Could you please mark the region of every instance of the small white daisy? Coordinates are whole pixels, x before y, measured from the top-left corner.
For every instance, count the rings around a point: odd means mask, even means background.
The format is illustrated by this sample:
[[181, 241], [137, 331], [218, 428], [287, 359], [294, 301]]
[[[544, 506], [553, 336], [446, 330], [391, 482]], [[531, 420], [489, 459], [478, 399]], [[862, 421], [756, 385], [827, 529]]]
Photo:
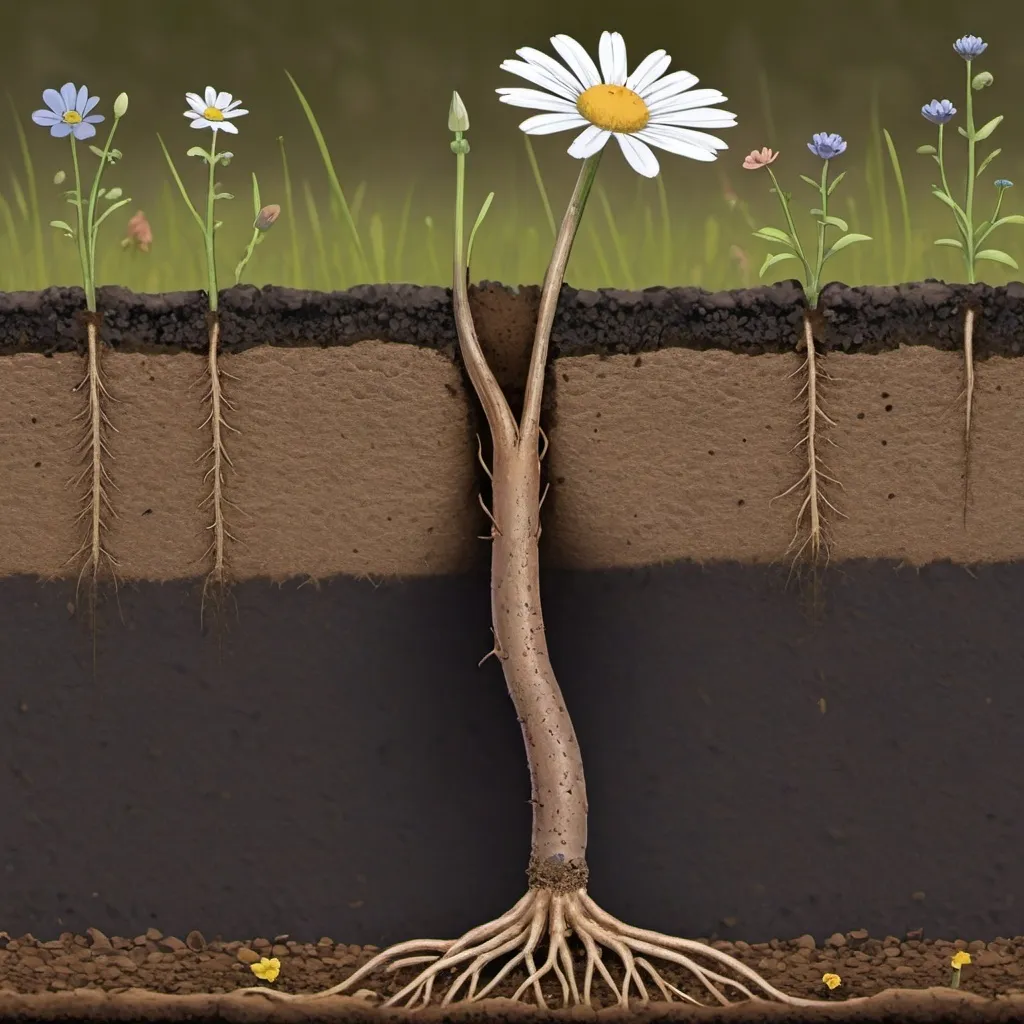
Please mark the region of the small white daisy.
[[527, 134], [548, 134], [584, 127], [567, 151], [571, 157], [584, 160], [600, 151], [613, 134], [629, 164], [642, 176], [656, 177], [660, 166], [650, 146], [696, 160], [714, 161], [727, 144], [718, 138], [698, 129], [735, 127], [736, 115], [711, 107], [728, 99], [714, 88], [690, 91], [699, 79], [685, 70], [664, 75], [672, 59], [663, 49], [652, 52], [628, 75], [625, 43], [620, 33], [605, 32], [601, 36], [598, 52], [602, 75], [581, 44], [565, 34], [553, 36], [550, 41], [569, 69], [541, 51], [527, 46], [516, 51], [523, 60], [505, 60], [500, 67], [549, 91], [516, 87], [497, 89], [502, 103], [548, 112], [527, 118], [519, 127]]
[[186, 99], [191, 109], [183, 113], [185, 117], [191, 119], [193, 128], [210, 128], [215, 132], [223, 130], [236, 135], [239, 129], [227, 119], [245, 115], [249, 112], [245, 109], [238, 109], [241, 100], [233, 100], [231, 93], [219, 92], [207, 85], [203, 99], [197, 93], [186, 93]]

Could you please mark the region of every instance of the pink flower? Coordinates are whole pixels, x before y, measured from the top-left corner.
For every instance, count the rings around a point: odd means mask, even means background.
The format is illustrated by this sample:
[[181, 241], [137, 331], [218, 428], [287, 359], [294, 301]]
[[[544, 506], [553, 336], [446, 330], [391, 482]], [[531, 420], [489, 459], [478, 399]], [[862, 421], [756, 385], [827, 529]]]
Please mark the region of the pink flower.
[[126, 248], [130, 246], [137, 248], [143, 252], [149, 252], [153, 239], [151, 227], [143, 212], [139, 210], [128, 222], [126, 236], [122, 242], [122, 247]]
[[752, 170], [761, 168], [770, 164], [776, 160], [779, 154], [766, 147], [759, 150], [753, 150], [743, 161], [743, 168]]

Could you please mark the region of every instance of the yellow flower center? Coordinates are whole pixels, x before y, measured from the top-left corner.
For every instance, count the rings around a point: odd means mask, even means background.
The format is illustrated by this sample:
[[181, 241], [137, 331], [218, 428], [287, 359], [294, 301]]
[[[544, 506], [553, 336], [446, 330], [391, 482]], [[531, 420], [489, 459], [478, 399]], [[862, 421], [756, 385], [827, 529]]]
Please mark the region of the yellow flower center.
[[650, 116], [649, 109], [641, 97], [633, 91], [623, 86], [609, 85], [598, 85], [589, 88], [582, 93], [577, 101], [577, 108], [580, 114], [593, 124], [608, 131], [630, 134], [642, 130], [648, 123]]
[[65, 123], [74, 125], [82, 122], [83, 118], [77, 111], [73, 110], [63, 112], [62, 119]]
[[206, 120], [215, 121], [220, 121], [224, 120], [224, 113], [219, 109], [213, 106], [209, 106], [204, 109], [203, 116]]

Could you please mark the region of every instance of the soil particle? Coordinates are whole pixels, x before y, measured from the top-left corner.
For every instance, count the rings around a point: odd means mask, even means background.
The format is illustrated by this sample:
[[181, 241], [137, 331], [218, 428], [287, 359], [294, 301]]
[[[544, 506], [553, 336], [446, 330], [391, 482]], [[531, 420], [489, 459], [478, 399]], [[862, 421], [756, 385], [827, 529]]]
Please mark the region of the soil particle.
[[[284, 936], [238, 941], [206, 940], [200, 931], [190, 931], [185, 941], [152, 928], [135, 938], [110, 937], [91, 927], [84, 936], [63, 932], [58, 939], [42, 942], [29, 934], [13, 939], [0, 931], [0, 1016], [4, 1018], [15, 995], [37, 997], [71, 991], [92, 991], [144, 998], [146, 993], [224, 995], [242, 987], [269, 987], [289, 993], [313, 993], [338, 983], [379, 952], [379, 946], [339, 943], [325, 936], [312, 943], [301, 943]], [[949, 989], [951, 956], [959, 949], [967, 949], [973, 961], [962, 969], [961, 992], [975, 998], [971, 1020], [989, 1019], [977, 999], [999, 1000], [1004, 1012], [1009, 1009], [1003, 997], [1024, 995], [1024, 936], [983, 941], [872, 938], [863, 930], [834, 934], [819, 944], [812, 935], [749, 945], [746, 941], [700, 940], [740, 959], [780, 989], [792, 995], [841, 1002], [851, 997], [876, 995], [887, 989]], [[397, 991], [414, 976], [408, 971], [367, 978], [362, 1004], [370, 1008]], [[667, 981], [695, 997], [703, 994], [687, 972], [659, 962], [657, 966]], [[280, 960], [280, 974], [272, 984], [256, 978], [250, 967], [264, 956]], [[521, 969], [506, 977], [493, 994], [507, 1000], [526, 977]], [[604, 1015], [614, 1014], [611, 996], [603, 984], [595, 984], [595, 1008], [604, 1007]], [[550, 1007], [561, 1006], [561, 987], [554, 976], [542, 986]], [[42, 999], [18, 1000], [20, 1019], [32, 1019], [33, 1008], [43, 1009]], [[618, 984], [623, 974], [613, 955], [606, 953], [603, 959]], [[258, 1000], [244, 1005], [265, 1015], [279, 1005]], [[826, 972], [840, 975], [841, 985], [830, 992], [821, 980]], [[161, 1017], [140, 1004], [137, 1019]], [[939, 1019], [909, 1013], [901, 1019]], [[582, 950], [574, 950], [574, 959], [582, 965]], [[756, 1019], [733, 1013], [731, 1020]], [[942, 1020], [958, 1019], [947, 1011]], [[800, 1019], [790, 1010], [785, 1019]]]

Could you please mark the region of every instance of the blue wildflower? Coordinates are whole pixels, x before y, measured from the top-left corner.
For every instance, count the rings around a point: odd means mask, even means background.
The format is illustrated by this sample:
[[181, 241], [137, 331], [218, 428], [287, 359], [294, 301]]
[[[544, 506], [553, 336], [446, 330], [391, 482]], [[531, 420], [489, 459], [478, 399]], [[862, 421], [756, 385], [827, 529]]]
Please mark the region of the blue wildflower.
[[94, 124], [105, 120], [103, 115], [89, 113], [99, 102], [99, 97], [90, 97], [87, 89], [84, 85], [77, 90], [73, 83], [68, 82], [59, 91], [52, 89], [46, 89], [41, 96], [49, 109], [36, 110], [31, 115], [33, 122], [40, 126], [49, 127], [51, 136], [60, 138], [71, 135], [78, 140], [85, 140], [96, 135]]
[[1004, 189], [1008, 188], [1013, 187], [1013, 182], [1007, 179], [1001, 178], [1002, 179], [997, 179], [994, 183], [997, 188]]
[[938, 125], [943, 125], [949, 122], [956, 113], [956, 109], [948, 99], [938, 100], [932, 100], [921, 108], [922, 115], [929, 121]]
[[979, 37], [972, 35], [965, 35], [956, 41], [953, 47], [956, 53], [966, 60], [969, 61], [977, 57], [987, 49], [987, 44]]
[[847, 147], [847, 143], [840, 135], [833, 133], [816, 133], [808, 145], [808, 149], [821, 159], [828, 160], [843, 153]]

